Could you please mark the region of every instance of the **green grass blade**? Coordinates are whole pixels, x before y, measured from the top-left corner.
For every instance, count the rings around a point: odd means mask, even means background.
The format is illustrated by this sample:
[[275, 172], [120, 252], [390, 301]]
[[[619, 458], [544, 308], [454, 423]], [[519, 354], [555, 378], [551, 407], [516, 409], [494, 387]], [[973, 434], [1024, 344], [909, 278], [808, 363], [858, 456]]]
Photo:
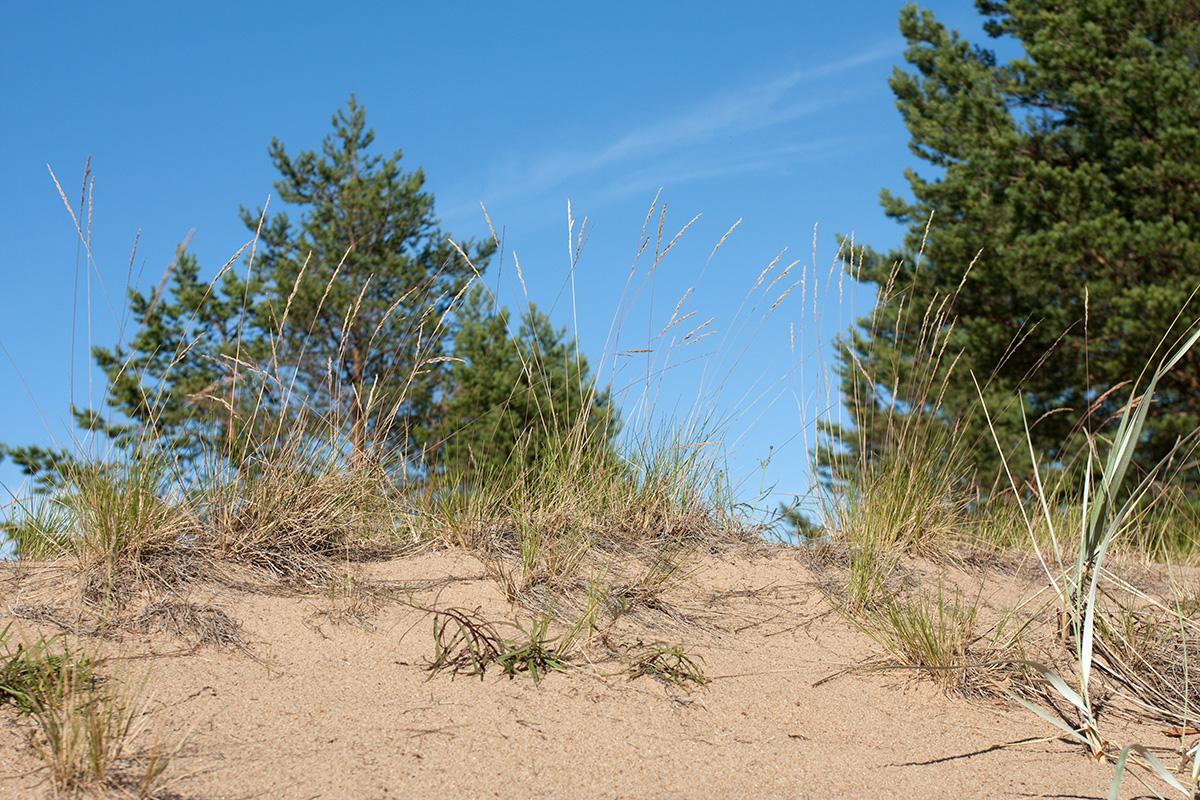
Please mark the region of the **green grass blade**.
[[1138, 744], [1132, 744], [1122, 750], [1117, 763], [1117, 771], [1109, 796], [1110, 800], [1115, 799], [1128, 754], [1132, 752], [1136, 753], [1144, 759], [1148, 767], [1162, 780], [1188, 798], [1193, 797], [1193, 791], [1184, 787], [1145, 746]]
[[1053, 717], [1042, 709], [1026, 700], [1013, 692], [1005, 690], [1008, 695], [1014, 700], [1043, 719], [1061, 730], [1067, 735], [1085, 746], [1090, 746], [1088, 740], [1078, 731], [1072, 728], [1061, 720]]
[[1090, 719], [1090, 714], [1088, 706], [1080, 695], [1068, 686], [1065, 681], [1047, 666], [1038, 662], [1021, 659], [1017, 659], [1007, 663], [1017, 664], [1030, 667], [1039, 673], [1043, 680], [1050, 684], [1062, 697], [1076, 707]]
[[1114, 778], [1108, 796], [1108, 800], [1117, 800], [1120, 786], [1123, 776], [1131, 746], [1127, 746], [1120, 751], [1115, 766]]
[[[1114, 779], [1111, 785], [1108, 800], [1117, 800], [1127, 761], [1128, 755], [1137, 745], [1131, 745], [1122, 749], [1118, 757], [1115, 770]], [[1154, 788], [1146, 785], [1144, 781], [1142, 783], [1161, 800], [1165, 799]]]
[[1059, 546], [1050, 509], [1041, 479], [1040, 471], [1037, 467], [1038, 459], [1033, 447], [1032, 439], [1024, 409], [1023, 402], [1021, 408], [1022, 419], [1024, 427], [1026, 441], [1029, 449], [1034, 478], [1037, 487], [1039, 503], [1046, 521], [1053, 549], [1056, 554], [1061, 552]]
[[1140, 440], [1142, 431], [1157, 382], [1181, 360], [1200, 338], [1200, 328], [1197, 328], [1174, 354], [1160, 363], [1136, 405], [1137, 396], [1132, 392], [1114, 441], [1114, 448], [1110, 451], [1102, 476], [1101, 492], [1093, 509], [1089, 524], [1089, 556], [1094, 556], [1099, 544], [1094, 538], [1106, 520], [1106, 510], [1112, 507], [1113, 497], [1123, 482], [1135, 449]]

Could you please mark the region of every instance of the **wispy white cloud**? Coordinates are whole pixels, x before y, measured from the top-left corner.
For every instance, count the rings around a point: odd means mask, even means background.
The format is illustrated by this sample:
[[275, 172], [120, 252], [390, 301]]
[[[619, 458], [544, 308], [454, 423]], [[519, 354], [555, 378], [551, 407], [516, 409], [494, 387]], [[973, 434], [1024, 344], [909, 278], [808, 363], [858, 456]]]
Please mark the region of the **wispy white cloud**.
[[797, 70], [787, 75], [708, 98], [695, 107], [673, 116], [635, 129], [599, 153], [594, 160], [597, 165], [639, 156], [649, 155], [690, 143], [706, 141], [716, 137], [749, 133], [801, 117], [832, 105], [828, 100], [806, 100], [793, 97], [794, 90], [801, 86], [878, 60], [893, 54], [894, 46], [875, 48], [850, 58], [815, 68]]
[[632, 195], [644, 194], [666, 186], [675, 186], [692, 181], [773, 171], [801, 156], [828, 155], [859, 143], [856, 139], [837, 136], [827, 137], [724, 157], [718, 156], [699, 160], [688, 158], [676, 158], [666, 162], [658, 161], [653, 165], [623, 173], [589, 195], [592, 203], [603, 203]]
[[[592, 148], [561, 149], [532, 159], [524, 164], [512, 163], [496, 169], [490, 186], [457, 208], [449, 208], [447, 218], [462, 213], [477, 213], [479, 200], [489, 203], [533, 200], [571, 180], [603, 175], [609, 187], [601, 190], [606, 197], [627, 193], [618, 186], [654, 187], [673, 182], [765, 169], [768, 157], [776, 167], [787, 153], [776, 145], [751, 140], [768, 129], [844, 105], [875, 85], [835, 89], [812, 86], [862, 66], [896, 56], [894, 43], [880, 44], [842, 60], [805, 68], [711, 96], [690, 107], [611, 136], [609, 142]], [[817, 136], [791, 150], [798, 153], [825, 146], [827, 137]], [[705, 145], [719, 140], [723, 152], [697, 158]], [[689, 153], [691, 166], [682, 167], [674, 163], [684, 153]], [[658, 158], [662, 162], [648, 168], [642, 161]]]

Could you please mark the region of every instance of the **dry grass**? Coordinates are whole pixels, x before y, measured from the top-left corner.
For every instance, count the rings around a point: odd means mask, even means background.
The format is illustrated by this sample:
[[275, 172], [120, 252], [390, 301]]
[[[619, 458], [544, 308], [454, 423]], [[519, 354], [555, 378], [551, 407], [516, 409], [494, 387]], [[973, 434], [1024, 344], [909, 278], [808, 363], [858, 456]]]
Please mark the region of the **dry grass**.
[[[600, 439], [584, 418], [561, 433], [532, 465], [517, 453], [506, 454], [504, 470], [453, 475], [432, 466], [393, 465], [362, 441], [363, 429], [300, 405], [289, 419], [258, 421], [270, 434], [247, 454], [209, 453], [200, 467], [184, 471], [150, 441], [105, 459], [79, 461], [59, 493], [22, 503], [17, 514], [21, 558], [67, 558], [77, 572], [83, 600], [94, 608], [100, 633], [124, 626], [178, 636], [192, 646], [246, 646], [237, 625], [219, 610], [191, 603], [185, 585], [199, 576], [232, 583], [227, 565], [251, 571], [256, 587], [328, 596], [328, 618], [361, 622], [385, 599], [408, 604], [432, 617], [432, 672], [482, 674], [493, 664], [509, 675], [567, 671], [573, 646], [625, 614], [664, 607], [672, 590], [687, 586], [695, 554], [717, 545], [756, 541], [763, 527], [738, 510], [723, 470], [722, 445], [730, 420], [714, 425], [718, 393], [698, 396], [694, 410], [665, 424], [653, 408], [657, 381], [699, 337], [670, 333], [687, 315], [683, 297], [658, 335], [657, 377], [648, 364], [639, 399], [623, 398], [645, 411], [616, 444]], [[1059, 648], [1044, 660], [1079, 667], [1093, 658], [1078, 645], [1084, 612], [1065, 601], [1082, 597], [1085, 579], [1103, 573], [1080, 570], [1068, 587], [1073, 550], [1086, 544], [1088, 511], [1068, 490], [1019, 481], [987, 498], [967, 494], [962, 474], [972, 448], [989, 444], [963, 441], [964, 422], [942, 406], [947, 376], [953, 372], [951, 297], [920, 313], [918, 353], [912, 364], [862, 364], [864, 395], [846, 402], [872, 404], [865, 390], [906, 380], [908, 407], [875, 408], [883, 435], [856, 464], [836, 463], [820, 493], [829, 538], [809, 546], [830, 556], [840, 582], [828, 594], [887, 654], [889, 665], [918, 671], [948, 690], [968, 694], [1004, 682], [1040, 680], [1033, 667], [1002, 667], [1027, 658], [1025, 634], [1038, 626]], [[37, 747], [61, 790], [117, 783], [147, 794], [169, 759], [162, 752], [130, 753], [147, 720], [137, 698], [112, 681], [92, 681], [43, 648], [8, 663], [40, 689], [4, 691], [23, 700], [39, 725]], [[1187, 730], [1200, 698], [1189, 664], [1200, 643], [1196, 609], [1181, 597], [1149, 604], [1128, 593], [1099, 594], [1088, 607], [1098, 635], [1094, 655], [1105, 677], [1135, 710]], [[418, 540], [478, 553], [518, 611], [512, 637], [500, 635], [505, 624], [385, 592], [351, 574], [355, 552], [393, 548]], [[905, 584], [904, 558], [939, 555], [962, 545], [988, 550], [1033, 549], [1072, 619], [1057, 632], [1036, 612], [981, 625], [981, 596]], [[1196, 555], [1196, 523], [1179, 502], [1162, 511], [1173, 491], [1168, 482], [1147, 487], [1145, 508], [1130, 514], [1111, 548], [1148, 557]], [[705, 683], [702, 664], [681, 645], [657, 644], [629, 656], [628, 672], [678, 683]], [[249, 365], [236, 380], [289, 386], [277, 352], [267, 364]], [[773, 263], [754, 284], [779, 296], [753, 296], [774, 310], [792, 289]], [[679, 237], [664, 241], [660, 215], [657, 236], [644, 236], [640, 251], [655, 247], [647, 281]], [[1093, 725], [1084, 739], [1099, 754], [1107, 752]], [[525, 353], [530, 373], [547, 374], [536, 353]], [[597, 396], [593, 386], [577, 387], [588, 402]]]
[[202, 549], [209, 548], [216, 557], [257, 566], [283, 579], [320, 584], [328, 582], [330, 561], [346, 554], [355, 544], [387, 538], [396, 525], [390, 501], [390, 479], [376, 468], [355, 466], [325, 448], [292, 443], [252, 470], [235, 472], [216, 482], [202, 494], [201, 513], [207, 524], [195, 543]]
[[0, 698], [12, 700], [17, 713], [33, 721], [28, 742], [44, 764], [57, 794], [75, 796], [82, 792], [109, 789], [139, 797], [153, 797], [173, 757], [182, 749], [183, 743], [166, 750], [158, 738], [147, 749], [143, 742], [153, 718], [139, 690], [131, 689], [112, 676], [103, 674], [103, 660], [90, 656], [86, 650], [71, 650], [60, 637], [12, 646], [9, 625], [0, 635]]
[[186, 641], [193, 650], [208, 645], [219, 647], [246, 647], [246, 643], [239, 625], [220, 609], [202, 606], [173, 598], [169, 598], [147, 607], [129, 622], [129, 627], [140, 632], [165, 634]]

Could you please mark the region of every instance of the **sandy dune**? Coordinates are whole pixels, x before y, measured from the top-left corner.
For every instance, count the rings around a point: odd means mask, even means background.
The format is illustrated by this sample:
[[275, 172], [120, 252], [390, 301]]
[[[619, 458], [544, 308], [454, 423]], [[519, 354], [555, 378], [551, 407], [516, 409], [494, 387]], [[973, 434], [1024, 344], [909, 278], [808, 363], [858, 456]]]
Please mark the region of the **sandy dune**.
[[[192, 582], [177, 599], [209, 627], [171, 634], [168, 616], [147, 616], [140, 628], [75, 641], [109, 657], [106, 667], [133, 685], [146, 676], [143, 700], [152, 713], [137, 745], [189, 740], [169, 768], [157, 796], [188, 798], [739, 798], [828, 798], [1105, 797], [1113, 765], [1094, 763], [1027, 710], [994, 696], [952, 697], [908, 671], [842, 672], [879, 655], [873, 642], [830, 609], [812, 569], [791, 550], [764, 552], [727, 552], [706, 556], [688, 583], [668, 596], [667, 611], [646, 609], [624, 616], [575, 650], [570, 675], [553, 672], [536, 683], [528, 676], [430, 674], [425, 665], [433, 654], [432, 619], [409, 606], [336, 592], [301, 596], [233, 589], [225, 583]], [[498, 624], [519, 616], [478, 558], [456, 551], [429, 551], [353, 566], [363, 578], [427, 604], [473, 610]], [[9, 566], [0, 588], [1, 610], [28, 641], [61, 631], [47, 616], [69, 625], [70, 572]], [[6, 711], [0, 729], [0, 797], [53, 797], [51, 782], [27, 743], [31, 724]], [[620, 672], [622, 654], [654, 641], [684, 645], [702, 660], [709, 683], [676, 685], [646, 675], [633, 681]], [[996, 569], [957, 574], [957, 580], [981, 582], [990, 612], [1038, 589], [1033, 579]], [[1164, 749], [1172, 743], [1154, 726], [1128, 730], [1114, 717], [1112, 731]], [[233, 643], [219, 623], [236, 622], [243, 642]], [[203, 629], [225, 642], [195, 642]], [[1138, 783], [1127, 780], [1122, 796], [1134, 796]]]

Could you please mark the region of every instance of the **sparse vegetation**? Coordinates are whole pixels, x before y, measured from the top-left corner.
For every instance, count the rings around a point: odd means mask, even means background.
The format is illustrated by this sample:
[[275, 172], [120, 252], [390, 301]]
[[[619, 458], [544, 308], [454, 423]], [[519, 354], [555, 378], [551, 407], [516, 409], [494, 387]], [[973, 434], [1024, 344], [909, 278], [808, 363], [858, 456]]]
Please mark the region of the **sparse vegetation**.
[[[63, 461], [61, 489], [34, 499], [14, 523], [22, 559], [68, 557], [78, 573], [83, 596], [106, 628], [164, 632], [198, 646], [250, 648], [230, 617], [187, 600], [182, 593], [195, 575], [232, 582], [230, 570], [247, 569], [274, 589], [328, 597], [328, 619], [363, 618], [388, 597], [433, 618], [429, 678], [441, 673], [543, 677], [582, 668], [580, 645], [611, 636], [612, 624], [625, 615], [669, 610], [671, 593], [687, 587], [699, 553], [716, 544], [753, 539], [753, 526], [734, 511], [710, 451], [711, 435], [634, 438], [635, 446], [613, 447], [606, 428], [583, 414], [537, 451], [413, 478], [379, 450], [351, 441], [338, 421], [279, 417], [276, 432], [240, 454], [181, 464], [149, 441], [109, 462]], [[1159, 513], [1152, 495], [1170, 484], [1169, 459], [1113, 511], [1122, 492], [1121, 457], [1101, 472], [1099, 500], [1086, 494], [1079, 505], [1058, 469], [1053, 486], [1043, 486], [1039, 472], [989, 496], [969, 495], [958, 476], [970, 443], [939, 422], [941, 389], [927, 381], [945, 369], [920, 370], [923, 413], [898, 415], [882, 450], [844, 470], [831, 450], [822, 499], [827, 526], [804, 547], [831, 557], [843, 581], [830, 595], [886, 654], [887, 664], [923, 673], [948, 692], [1008, 694], [1060, 724], [1035, 702], [1040, 681], [1080, 710], [1081, 722], [1062, 728], [1126, 770], [1132, 755], [1173, 786], [1179, 781], [1137, 745], [1115, 753], [1099, 732], [1093, 660], [1132, 706], [1185, 730], [1197, 703], [1187, 669], [1196, 628], [1194, 602], [1178, 597], [1175, 613], [1114, 579], [1115, 594], [1100, 591], [1105, 556], [1192, 558], [1195, 536], [1179, 530], [1182, 516]], [[61, 788], [112, 781], [116, 765], [140, 764], [139, 787], [156, 783], [170, 758], [158, 750], [131, 762], [126, 749], [145, 719], [131, 698], [106, 681], [91, 681], [90, 663], [40, 645], [13, 652], [4, 671], [3, 691], [39, 725], [37, 748]], [[511, 636], [482, 614], [377, 588], [355, 574], [356, 552], [429, 541], [477, 553], [518, 613]], [[1060, 599], [1069, 653], [1027, 642], [1030, 631], [1054, 627], [1042, 605], [983, 620], [983, 594], [913, 581], [913, 559], [937, 564], [962, 550], [998, 554], [1032, 545]], [[628, 650], [621, 671], [631, 678], [651, 676], [674, 685], [708, 685], [704, 659], [686, 645], [657, 643]], [[946, 321], [929, 310], [929, 363], [947, 358]], [[1064, 656], [1080, 668], [1079, 691], [1058, 676]], [[1118, 429], [1116, 443], [1137, 441], [1136, 423]], [[1084, 462], [1099, 457], [1106, 443], [1092, 438]], [[1149, 402], [1134, 402], [1133, 415], [1148, 413]], [[267, 380], [282, 386], [283, 371]]]
[[526, 625], [518, 621], [510, 624], [518, 633], [512, 638], [501, 637], [496, 625], [480, 617], [477, 613], [455, 608], [440, 609], [412, 604], [418, 609], [433, 616], [434, 655], [427, 665], [431, 673], [447, 670], [455, 674], [464, 673], [483, 677], [490, 665], [497, 665], [505, 676], [514, 677], [520, 673], [528, 673], [537, 683], [548, 671], [569, 672], [567, 651], [573, 642], [572, 632], [551, 637], [548, 631], [554, 617], [548, 613]]
[[512, 639], [504, 641], [505, 647], [495, 660], [504, 674], [512, 677], [522, 672], [528, 672], [536, 682], [550, 671], [568, 673], [569, 669], [562, 636], [550, 636], [548, 630], [552, 619], [547, 615], [530, 623], [527, 627], [518, 621], [513, 623], [519, 634]]
[[64, 686], [81, 687], [94, 682], [92, 664], [85, 653], [74, 654], [56, 637], [50, 640], [41, 639], [31, 644], [19, 642], [12, 646], [10, 633], [13, 623], [9, 623], [0, 634], [0, 646], [5, 651], [0, 657], [0, 698], [11, 701], [20, 712], [28, 714], [39, 708], [63, 701], [61, 693]]
[[150, 715], [137, 696], [111, 677], [100, 674], [100, 665], [84, 650], [71, 650], [60, 637], [11, 644], [11, 622], [0, 634], [0, 697], [12, 701], [17, 712], [36, 723], [29, 735], [30, 745], [42, 760], [57, 791], [72, 793], [91, 788], [117, 787], [141, 797], [150, 796], [179, 747], [170, 752], [161, 749], [158, 738], [147, 752], [134, 743], [149, 725]]
[[971, 659], [967, 652], [977, 639], [976, 628], [981, 597], [965, 598], [956, 590], [950, 599], [945, 596], [944, 587], [939, 585], [936, 593], [925, 591], [906, 596], [884, 598], [864, 624], [865, 629], [899, 664], [924, 669], [934, 681], [948, 689], [959, 689], [966, 685], [966, 671], [978, 663], [978, 659]]
[[481, 618], [475, 613], [453, 608], [441, 609], [418, 607], [433, 616], [433, 634], [434, 654], [427, 667], [432, 674], [442, 670], [449, 670], [455, 674], [462, 672], [483, 677], [489, 665], [497, 661], [504, 647], [504, 643], [491, 623]]
[[683, 644], [673, 645], [657, 642], [637, 648], [626, 657], [624, 672], [628, 675], [630, 680], [646, 676], [651, 676], [680, 687], [689, 682], [704, 687], [708, 682], [703, 669], [704, 660], [700, 656], [689, 654]]
[[[296, 237], [283, 217], [243, 215], [264, 246], [268, 283], [226, 268], [207, 286], [181, 247], [169, 296], [130, 293], [130, 307], [143, 328], [128, 344], [95, 354], [110, 381], [107, 405], [124, 418], [76, 415], [108, 453], [8, 449], [41, 480], [42, 494], [17, 500], [6, 524], [21, 565], [41, 559], [63, 566], [77, 603], [73, 620], [13, 603], [11, 616], [98, 638], [136, 631], [257, 656], [234, 618], [188, 594], [197, 583], [321, 599], [316, 618], [364, 620], [386, 604], [431, 621], [427, 675], [561, 675], [652, 677], [678, 687], [713, 681], [697, 645], [621, 641], [621, 627], [647, 621], [703, 631], [705, 608], [676, 613], [706, 552], [759, 541], [765, 524], [746, 512], [723, 469], [728, 421], [704, 395], [689, 414], [664, 420], [653, 408], [655, 371], [611, 389], [567, 337], [529, 302], [519, 331], [477, 278], [500, 241], [459, 246], [442, 240], [419, 174], [402, 175], [397, 162], [368, 159], [362, 182], [341, 180], [372, 137], [353, 100], [323, 152], [290, 159], [276, 142], [271, 155], [285, 175], [284, 197], [312, 208]], [[840, 256], [848, 275], [880, 283], [877, 314], [839, 344], [841, 384], [852, 425], [817, 420], [820, 526], [789, 506], [782, 513], [809, 559], [822, 565], [826, 597], [883, 653], [867, 667], [906, 670], [950, 693], [1019, 702], [1098, 758], [1115, 761], [1114, 798], [1131, 764], [1191, 798], [1200, 772], [1195, 654], [1200, 650], [1200, 601], [1176, 584], [1172, 570], [1200, 561], [1195, 492], [1197, 432], [1160, 419], [1157, 388], [1175, 386], [1174, 404], [1193, 414], [1172, 381], [1177, 367], [1193, 365], [1199, 331], [1184, 310], [1147, 376], [1113, 374], [1094, 387], [1066, 387], [1081, 407], [1057, 411], [1043, 375], [1034, 396], [1008, 372], [981, 376], [958, 313], [971, 300], [970, 261], [957, 279], [920, 286], [930, 220], [888, 272], [876, 255], [845, 244]], [[138, 694], [103, 672], [100, 661], [53, 638], [11, 645], [11, 624], [0, 633], [0, 696], [36, 728], [29, 739], [61, 792], [116, 785], [145, 796], [160, 781], [172, 753], [133, 748], [149, 718]], [[417, 596], [425, 587], [375, 585], [357, 569], [369, 555], [399, 556], [415, 545], [470, 553], [507, 605], [503, 617]], [[1142, 743], [1120, 747], [1107, 738], [1112, 707], [1165, 725], [1177, 733], [1180, 768], [1172, 771]], [[401, 190], [415, 226], [387, 231], [393, 244], [360, 253], [340, 237], [346, 204], [391, 226], [396, 209], [382, 206], [382, 194]], [[1040, 585], [1001, 609], [990, 606], [984, 588], [1004, 558], [1037, 561]], [[681, 333], [687, 293], [652, 340], [660, 375], [709, 323]], [[750, 294], [772, 312], [800, 282], [771, 262]], [[655, 252], [649, 277], [684, 232], [664, 238], [665, 209], [654, 201], [638, 253]], [[951, 44], [933, 20], [910, 10], [904, 18], [909, 41], [944, 48]], [[1140, 585], [1120, 568], [1133, 563], [1171, 578], [1170, 593]], [[588, 660], [598, 639], [610, 661], [623, 653], [617, 674]], [[1042, 361], [995, 352], [998, 332], [984, 336], [993, 362]], [[268, 679], [281, 674], [270, 642], [262, 643]], [[942, 279], [951, 247], [932, 244]], [[622, 421], [617, 409], [641, 408], [644, 416]], [[896, 215], [910, 218], [915, 208], [892, 202]], [[1061, 367], [1068, 353], [1037, 354]], [[422, 242], [419, 259], [395, 254]], [[1087, 291], [1077, 303], [1087, 332]], [[1014, 420], [1024, 436], [1014, 450]]]

